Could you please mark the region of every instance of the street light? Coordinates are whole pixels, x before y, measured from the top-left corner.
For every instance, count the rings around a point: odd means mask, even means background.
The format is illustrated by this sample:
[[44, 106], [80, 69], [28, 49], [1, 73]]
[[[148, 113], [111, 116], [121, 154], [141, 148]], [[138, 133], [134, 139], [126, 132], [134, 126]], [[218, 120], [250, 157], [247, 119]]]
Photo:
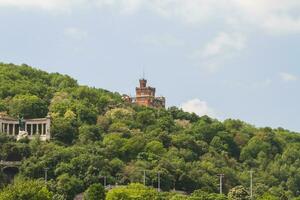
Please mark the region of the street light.
[[99, 178], [103, 178], [103, 185], [105, 189], [106, 187], [107, 181], [107, 177], [106, 176], [102, 176]]
[[254, 171], [252, 170], [249, 171], [250, 175], [250, 197], [252, 200], [253, 196], [253, 175]]
[[222, 194], [222, 188], [223, 182], [224, 174], [218, 174], [220, 183], [219, 184], [220, 187], [219, 188], [220, 194]]
[[146, 170], [143, 170], [143, 183], [145, 187], [146, 185]]
[[160, 172], [158, 172], [158, 192], [162, 191], [161, 190], [161, 189], [160, 186], [161, 188], [160, 181]]
[[47, 184], [47, 180], [48, 172], [49, 168], [47, 167], [45, 167], [44, 170], [44, 175], [45, 179], [44, 177], [45, 181], [45, 184]]

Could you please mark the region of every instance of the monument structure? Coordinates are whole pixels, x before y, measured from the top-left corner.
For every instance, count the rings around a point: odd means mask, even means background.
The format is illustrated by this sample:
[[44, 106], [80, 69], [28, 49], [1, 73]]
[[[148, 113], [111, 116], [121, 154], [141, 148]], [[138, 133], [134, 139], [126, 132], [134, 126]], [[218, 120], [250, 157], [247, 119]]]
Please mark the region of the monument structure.
[[38, 135], [41, 141], [42, 140], [43, 141], [50, 140], [51, 136], [50, 131], [51, 120], [49, 115], [45, 118], [29, 119], [23, 119], [23, 117], [19, 117], [19, 119], [17, 119], [10, 117], [6, 115], [0, 114], [0, 132], [5, 133], [9, 136], [12, 136], [19, 140], [23, 138], [28, 137], [29, 139], [33, 139], [34, 138]]
[[156, 90], [155, 88], [148, 86], [147, 85], [147, 80], [143, 78], [139, 80], [140, 86], [138, 87], [136, 87], [136, 95], [135, 97], [131, 97], [127, 95], [123, 95], [123, 100], [128, 102], [131, 103], [135, 103], [135, 104], [144, 106], [148, 107], [159, 108], [165, 108], [165, 97], [157, 97], [155, 96]]

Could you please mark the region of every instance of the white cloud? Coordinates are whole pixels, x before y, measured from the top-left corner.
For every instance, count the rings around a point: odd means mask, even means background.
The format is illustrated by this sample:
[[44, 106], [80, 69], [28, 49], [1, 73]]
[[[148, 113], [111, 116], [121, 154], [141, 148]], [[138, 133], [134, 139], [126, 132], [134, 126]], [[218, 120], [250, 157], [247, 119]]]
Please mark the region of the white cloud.
[[207, 115], [213, 117], [214, 117], [214, 110], [208, 106], [208, 105], [206, 101], [202, 101], [196, 98], [188, 101], [184, 103], [180, 106], [184, 111], [192, 113], [195, 113], [200, 116]]
[[230, 54], [233, 52], [242, 50], [245, 46], [246, 41], [246, 37], [244, 35], [237, 33], [232, 33], [232, 34], [224, 32], [220, 32], [212, 41], [208, 43], [203, 51], [202, 56], [205, 57], [212, 57], [226, 54]]
[[217, 12], [219, 14], [226, 12], [227, 8], [226, 3], [228, 1], [222, 0], [187, 0], [189, 1], [183, 0], [153, 0], [148, 2], [152, 2], [147, 4], [149, 8], [157, 13], [162, 16], [171, 19], [179, 19], [184, 22], [190, 23], [194, 23], [203, 22], [215, 17]]
[[272, 83], [273, 82], [272, 79], [268, 78], [267, 78], [264, 80], [253, 83], [253, 88], [264, 88], [270, 86]]
[[266, 79], [258, 80], [224, 80], [224, 84], [225, 84], [232, 89], [237, 89], [237, 88], [245, 90], [244, 89], [248, 90], [251, 89], [257, 90], [258, 89], [264, 89], [270, 87], [272, 85], [273, 81], [271, 78], [264, 78]]
[[63, 10], [70, 10], [84, 6], [97, 6], [101, 9], [110, 9], [124, 14], [131, 14], [145, 10], [150, 11], [164, 18], [171, 20], [178, 20], [185, 23], [196, 24], [204, 22], [212, 22], [213, 20], [217, 20], [225, 25], [234, 27], [240, 30], [247, 29], [262, 29], [269, 33], [300, 33], [300, 14], [298, 11], [300, 8], [300, 0], [150, 0], [152, 1], [146, 0], [0, 0], [0, 7], [11, 7], [28, 8], [43, 9], [52, 11]]
[[161, 35], [147, 35], [141, 38], [138, 42], [151, 45], [158, 46], [182, 46], [186, 43], [184, 41], [180, 39], [175, 37], [175, 36], [168, 34], [163, 34]]
[[192, 56], [192, 58], [199, 60], [200, 60], [200, 65], [204, 68], [210, 72], [215, 72], [219, 68], [229, 59], [233, 57], [239, 52], [245, 48], [246, 44], [246, 36], [240, 33], [232, 33], [220, 32], [217, 36], [207, 43], [203, 49], [200, 49], [196, 50]]
[[74, 27], [69, 27], [65, 29], [64, 32], [64, 33], [66, 37], [74, 39], [79, 40], [85, 39], [88, 35], [87, 31]]
[[299, 80], [297, 79], [299, 78], [295, 75], [289, 73], [283, 72], [279, 74], [281, 79], [282, 80], [286, 82], [295, 81]]
[[15, 7], [23, 9], [30, 8], [38, 9], [42, 9], [51, 11], [55, 10], [68, 10], [72, 7], [71, 6], [76, 4], [77, 2], [78, 4], [78, 0], [34, 0], [0, 0], [0, 7]]
[[[144, 0], [94, 0], [95, 3], [98, 7], [107, 9], [108, 8], [113, 8], [111, 9], [116, 10], [119, 12], [123, 14], [132, 14], [136, 12], [141, 8], [144, 3]], [[89, 0], [85, 0], [87, 1]]]
[[268, 31], [273, 34], [282, 34], [295, 33], [299, 33], [300, 31], [300, 18], [293, 18], [289, 16], [272, 16], [269, 18], [264, 23], [264, 27], [267, 28]]
[[280, 33], [284, 34], [298, 32], [300, 31], [299, 15], [300, 1], [296, 0], [235, 0], [230, 0], [233, 7], [233, 13], [236, 19], [240, 19], [240, 28], [244, 23], [244, 27], [248, 26], [256, 28], [260, 28], [271, 34], [276, 33]]

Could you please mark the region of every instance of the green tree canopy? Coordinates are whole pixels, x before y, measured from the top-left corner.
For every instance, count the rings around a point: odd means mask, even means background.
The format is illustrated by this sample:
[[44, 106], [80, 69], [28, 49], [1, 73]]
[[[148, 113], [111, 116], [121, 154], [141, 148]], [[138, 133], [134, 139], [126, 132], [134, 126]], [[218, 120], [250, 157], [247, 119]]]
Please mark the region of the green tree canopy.
[[51, 200], [53, 195], [53, 193], [48, 190], [43, 181], [37, 180], [28, 180], [18, 179], [11, 185], [5, 188], [1, 191], [0, 192], [0, 200], [42, 200], [40, 199], [47, 200]]
[[84, 199], [87, 200], [105, 200], [105, 192], [104, 187], [100, 184], [94, 184], [90, 186], [89, 187], [84, 193]]
[[17, 117], [20, 115], [25, 117], [23, 118], [41, 118], [46, 116], [48, 111], [47, 104], [41, 99], [37, 96], [33, 95], [18, 95], [14, 97], [13, 97], [9, 104], [9, 114], [12, 116]]

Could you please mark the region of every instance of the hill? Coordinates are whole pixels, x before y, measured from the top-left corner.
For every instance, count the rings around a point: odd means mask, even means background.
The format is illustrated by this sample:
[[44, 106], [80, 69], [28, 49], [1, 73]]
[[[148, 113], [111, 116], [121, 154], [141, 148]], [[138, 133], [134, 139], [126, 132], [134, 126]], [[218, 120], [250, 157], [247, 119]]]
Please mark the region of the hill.
[[[146, 185], [157, 187], [159, 173], [160, 179], [160, 185], [163, 191], [169, 191], [173, 189], [196, 195], [200, 193], [211, 194], [218, 193], [219, 187], [219, 181], [218, 174], [225, 174], [223, 185], [223, 192], [233, 194], [244, 190], [244, 200], [248, 198], [250, 180], [249, 171], [254, 170], [253, 180], [254, 198], [261, 199], [291, 199], [299, 195], [300, 181], [300, 135], [284, 129], [258, 128], [239, 120], [228, 119], [222, 122], [205, 116], [200, 117], [195, 114], [186, 113], [175, 107], [164, 109], [155, 109], [128, 104], [122, 101], [121, 95], [104, 90], [85, 86], [80, 86], [77, 81], [66, 75], [44, 72], [25, 65], [19, 66], [1, 63], [0, 68], [0, 112], [4, 112], [12, 116], [23, 115], [27, 118], [44, 117], [47, 113], [51, 113], [52, 123], [51, 131], [53, 139], [49, 142], [41, 142], [36, 139], [31, 141], [25, 139], [18, 142], [0, 133], [0, 160], [21, 160], [22, 164], [15, 185], [7, 186], [9, 177], [4, 173], [0, 171], [0, 184], [3, 190], [0, 194], [0, 198], [6, 199], [10, 190], [17, 190], [18, 184], [22, 187], [22, 181], [34, 185], [34, 181], [44, 178], [46, 168], [48, 180], [46, 190], [57, 199], [72, 199], [77, 194], [100, 182], [112, 185], [125, 185], [144, 181], [144, 172]], [[179, 197], [175, 199], [184, 199], [189, 197]], [[166, 196], [159, 199], [171, 199]], [[139, 188], [143, 186], [131, 186]]]

